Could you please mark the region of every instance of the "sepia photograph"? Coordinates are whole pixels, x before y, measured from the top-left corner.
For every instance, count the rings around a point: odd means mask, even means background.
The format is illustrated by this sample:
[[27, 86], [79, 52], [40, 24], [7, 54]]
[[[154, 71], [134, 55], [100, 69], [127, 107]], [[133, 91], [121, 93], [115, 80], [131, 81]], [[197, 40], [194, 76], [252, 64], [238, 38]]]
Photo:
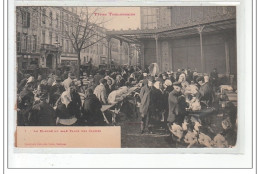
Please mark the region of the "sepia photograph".
[[[120, 7], [56, 6], [15, 6], [16, 26], [16, 79], [16, 109], [17, 141], [23, 139], [26, 131], [17, 131], [31, 128], [54, 135], [56, 130], [73, 130], [73, 138], [77, 137], [78, 127], [81, 133], [87, 130], [90, 134], [91, 142], [105, 130], [105, 141], [114, 140], [117, 147], [126, 148], [233, 148], [237, 146], [238, 123], [237, 52], [237, 33], [236, 6], [132, 6]], [[90, 141], [79, 136], [78, 141]], [[117, 131], [113, 139], [113, 131]]]

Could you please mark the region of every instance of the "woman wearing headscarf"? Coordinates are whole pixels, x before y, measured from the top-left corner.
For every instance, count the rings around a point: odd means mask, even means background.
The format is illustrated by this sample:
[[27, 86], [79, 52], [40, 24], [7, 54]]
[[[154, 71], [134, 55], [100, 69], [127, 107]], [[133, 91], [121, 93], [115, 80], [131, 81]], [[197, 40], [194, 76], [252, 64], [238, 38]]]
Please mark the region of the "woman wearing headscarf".
[[179, 77], [179, 78], [178, 82], [181, 83], [182, 88], [182, 92], [184, 92], [186, 87], [190, 85], [189, 84], [186, 80], [186, 76], [183, 72]]
[[107, 94], [105, 85], [107, 84], [107, 80], [102, 78], [100, 81], [100, 84], [95, 88], [94, 93], [99, 100], [102, 104], [106, 104], [107, 102]]
[[69, 126], [73, 126], [77, 125], [77, 122], [80, 116], [80, 112], [81, 102], [79, 94], [76, 92], [72, 84], [71, 83], [71, 87], [67, 89], [67, 90], [63, 92], [60, 98], [60, 101], [57, 106], [56, 113], [57, 119], [57, 123], [58, 125]]
[[136, 78], [135, 79], [135, 74], [133, 73], [131, 73], [127, 81], [129, 85], [130, 86], [134, 84], [135, 84]]
[[86, 124], [86, 125], [93, 126], [101, 126], [105, 124], [103, 115], [102, 114], [101, 109], [102, 105], [98, 98], [93, 94], [93, 90], [90, 88], [86, 90], [86, 97], [83, 106], [83, 119]]

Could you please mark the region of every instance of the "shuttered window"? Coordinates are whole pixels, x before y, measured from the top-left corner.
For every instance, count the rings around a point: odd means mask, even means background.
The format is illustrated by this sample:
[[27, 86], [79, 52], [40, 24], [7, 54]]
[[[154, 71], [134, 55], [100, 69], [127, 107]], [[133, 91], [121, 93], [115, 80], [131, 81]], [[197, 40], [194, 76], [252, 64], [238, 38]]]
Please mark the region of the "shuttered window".
[[21, 52], [21, 34], [19, 31], [17, 34], [17, 42], [16, 40], [17, 48], [17, 52]]

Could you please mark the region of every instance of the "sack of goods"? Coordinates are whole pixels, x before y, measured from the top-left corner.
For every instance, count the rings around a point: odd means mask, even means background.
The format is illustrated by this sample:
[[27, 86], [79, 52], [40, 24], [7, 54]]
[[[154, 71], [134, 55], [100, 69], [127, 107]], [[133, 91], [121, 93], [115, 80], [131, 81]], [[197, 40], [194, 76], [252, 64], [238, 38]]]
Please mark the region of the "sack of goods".
[[195, 97], [194, 97], [189, 101], [188, 101], [190, 109], [193, 111], [197, 111], [201, 110], [201, 105], [199, 100]]
[[186, 95], [191, 94], [195, 96], [198, 92], [198, 87], [195, 85], [188, 85], [185, 89], [184, 95], [185, 94]]
[[112, 104], [122, 100], [125, 98], [128, 92], [128, 88], [126, 86], [122, 86], [124, 87], [121, 87], [117, 90], [112, 91], [109, 95], [108, 98], [108, 103]]

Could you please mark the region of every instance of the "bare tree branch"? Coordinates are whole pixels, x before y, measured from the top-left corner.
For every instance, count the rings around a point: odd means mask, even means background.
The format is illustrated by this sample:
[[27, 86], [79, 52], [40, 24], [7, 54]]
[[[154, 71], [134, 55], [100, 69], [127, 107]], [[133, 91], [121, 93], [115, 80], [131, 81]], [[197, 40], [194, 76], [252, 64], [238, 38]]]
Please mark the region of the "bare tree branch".
[[102, 38], [96, 41], [85, 47], [81, 48], [82, 50], [87, 48], [99, 42], [105, 38], [107, 37], [102, 37]]

